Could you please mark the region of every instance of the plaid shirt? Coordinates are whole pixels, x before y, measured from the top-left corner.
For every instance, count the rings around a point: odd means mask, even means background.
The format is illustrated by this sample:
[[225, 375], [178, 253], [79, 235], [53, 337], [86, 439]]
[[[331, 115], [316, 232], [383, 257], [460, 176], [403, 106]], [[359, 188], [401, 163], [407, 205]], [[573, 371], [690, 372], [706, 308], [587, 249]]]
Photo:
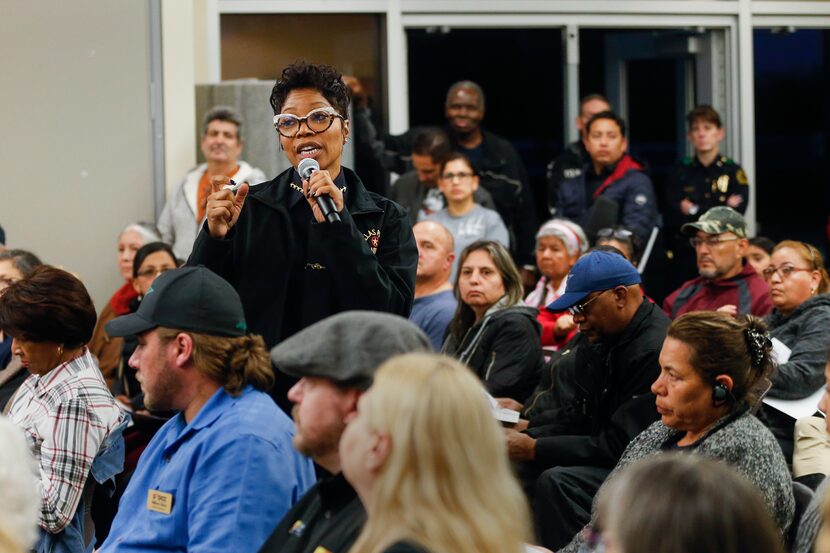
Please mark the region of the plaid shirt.
[[110, 430], [120, 422], [122, 415], [106, 385], [93, 357], [86, 349], [81, 356], [57, 367], [43, 376], [31, 375], [24, 382], [14, 397], [8, 415], [11, 421], [24, 430], [28, 442], [38, 463], [42, 498], [40, 526], [49, 533], [58, 533], [70, 523], [79, 503], [94, 458]]

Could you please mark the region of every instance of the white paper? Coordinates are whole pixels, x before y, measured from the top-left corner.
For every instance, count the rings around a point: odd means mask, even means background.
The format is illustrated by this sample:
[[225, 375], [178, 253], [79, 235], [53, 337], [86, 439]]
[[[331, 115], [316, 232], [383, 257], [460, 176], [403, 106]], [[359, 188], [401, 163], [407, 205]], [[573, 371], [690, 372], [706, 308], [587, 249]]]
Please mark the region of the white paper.
[[791, 349], [778, 339], [773, 336], [772, 341], [773, 350], [777, 364], [782, 364], [787, 363], [790, 357], [791, 353]]
[[493, 415], [498, 421], [513, 424], [517, 423], [520, 418], [520, 412], [513, 410], [499, 407], [497, 400], [488, 393], [486, 395], [490, 404]]
[[786, 400], [767, 397], [762, 402], [786, 414], [795, 419], [797, 419], [813, 415], [818, 409], [818, 404], [825, 391], [824, 386], [806, 398], [796, 400]]

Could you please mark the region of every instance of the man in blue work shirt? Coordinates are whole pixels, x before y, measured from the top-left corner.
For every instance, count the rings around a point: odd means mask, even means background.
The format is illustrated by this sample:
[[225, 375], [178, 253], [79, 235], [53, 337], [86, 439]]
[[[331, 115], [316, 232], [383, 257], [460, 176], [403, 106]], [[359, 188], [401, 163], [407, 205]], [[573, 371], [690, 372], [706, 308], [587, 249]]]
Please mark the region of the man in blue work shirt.
[[279, 520], [315, 481], [312, 462], [292, 449], [295, 426], [265, 392], [274, 382], [274, 375], [261, 337], [248, 334], [239, 294], [224, 280], [203, 267], [189, 267], [166, 272], [157, 279], [135, 313], [114, 319], [105, 326], [109, 336], [138, 335], [138, 346], [128, 362], [136, 370], [149, 410], [176, 410], [180, 413], [164, 424], [147, 447], [122, 498], [108, 538], [99, 551], [179, 551], [200, 552], [257, 551], [268, 536], [275, 520]]

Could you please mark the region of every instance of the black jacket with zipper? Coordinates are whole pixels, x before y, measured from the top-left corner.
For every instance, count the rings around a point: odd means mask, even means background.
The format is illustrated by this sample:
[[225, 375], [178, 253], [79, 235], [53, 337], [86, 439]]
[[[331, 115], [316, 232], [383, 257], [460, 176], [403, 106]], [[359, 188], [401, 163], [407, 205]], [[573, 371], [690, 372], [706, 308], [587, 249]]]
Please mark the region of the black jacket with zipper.
[[539, 380], [544, 362], [540, 339], [541, 328], [536, 319], [537, 309], [528, 306], [519, 305], [498, 309], [490, 312], [468, 330], [460, 344], [450, 334], [441, 351], [458, 359], [468, 365], [484, 383], [490, 394], [496, 397], [510, 397], [522, 403], [531, 394]]
[[660, 373], [658, 359], [670, 320], [658, 306], [645, 299], [628, 325], [611, 344], [591, 344], [581, 333], [574, 338], [549, 369], [553, 371], [553, 385], [551, 389], [536, 394], [526, 409], [532, 415], [526, 433], [537, 439], [535, 464], [542, 470], [558, 466], [578, 466], [583, 465], [613, 468], [630, 441], [658, 418], [654, 396], [649, 389]]
[[[367, 191], [356, 174], [346, 167], [334, 182], [345, 187], [345, 205], [338, 223], [315, 223], [309, 208], [307, 219], [300, 199], [296, 198], [294, 169], [288, 169], [271, 181], [251, 187], [238, 221], [223, 240], [210, 237], [206, 222], [196, 241], [187, 265], [204, 265], [226, 279], [240, 294], [250, 332], [262, 335], [269, 349], [291, 334], [330, 315], [349, 310], [373, 310], [408, 316], [412, 305], [418, 257], [417, 247], [407, 215], [401, 207], [380, 195]], [[288, 306], [300, 312], [289, 314], [299, 328], [291, 328], [283, 324]], [[298, 252], [305, 252], [304, 259], [297, 259]], [[298, 211], [299, 217], [289, 213], [289, 209]], [[304, 239], [302, 247], [296, 242]]]

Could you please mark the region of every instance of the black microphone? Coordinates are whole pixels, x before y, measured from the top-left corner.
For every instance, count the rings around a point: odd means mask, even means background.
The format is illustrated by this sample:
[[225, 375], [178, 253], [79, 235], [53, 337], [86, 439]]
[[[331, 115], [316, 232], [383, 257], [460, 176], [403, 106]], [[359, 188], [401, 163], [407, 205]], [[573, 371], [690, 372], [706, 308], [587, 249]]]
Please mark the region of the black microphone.
[[[328, 194], [322, 194], [316, 198], [319, 207], [326, 220], [330, 223], [337, 222], [341, 222], [341, 218], [335, 208], [334, 202]], [[314, 158], [304, 158], [298, 165], [297, 170], [299, 174], [304, 181], [309, 179], [312, 174], [320, 169], [319, 163]]]

